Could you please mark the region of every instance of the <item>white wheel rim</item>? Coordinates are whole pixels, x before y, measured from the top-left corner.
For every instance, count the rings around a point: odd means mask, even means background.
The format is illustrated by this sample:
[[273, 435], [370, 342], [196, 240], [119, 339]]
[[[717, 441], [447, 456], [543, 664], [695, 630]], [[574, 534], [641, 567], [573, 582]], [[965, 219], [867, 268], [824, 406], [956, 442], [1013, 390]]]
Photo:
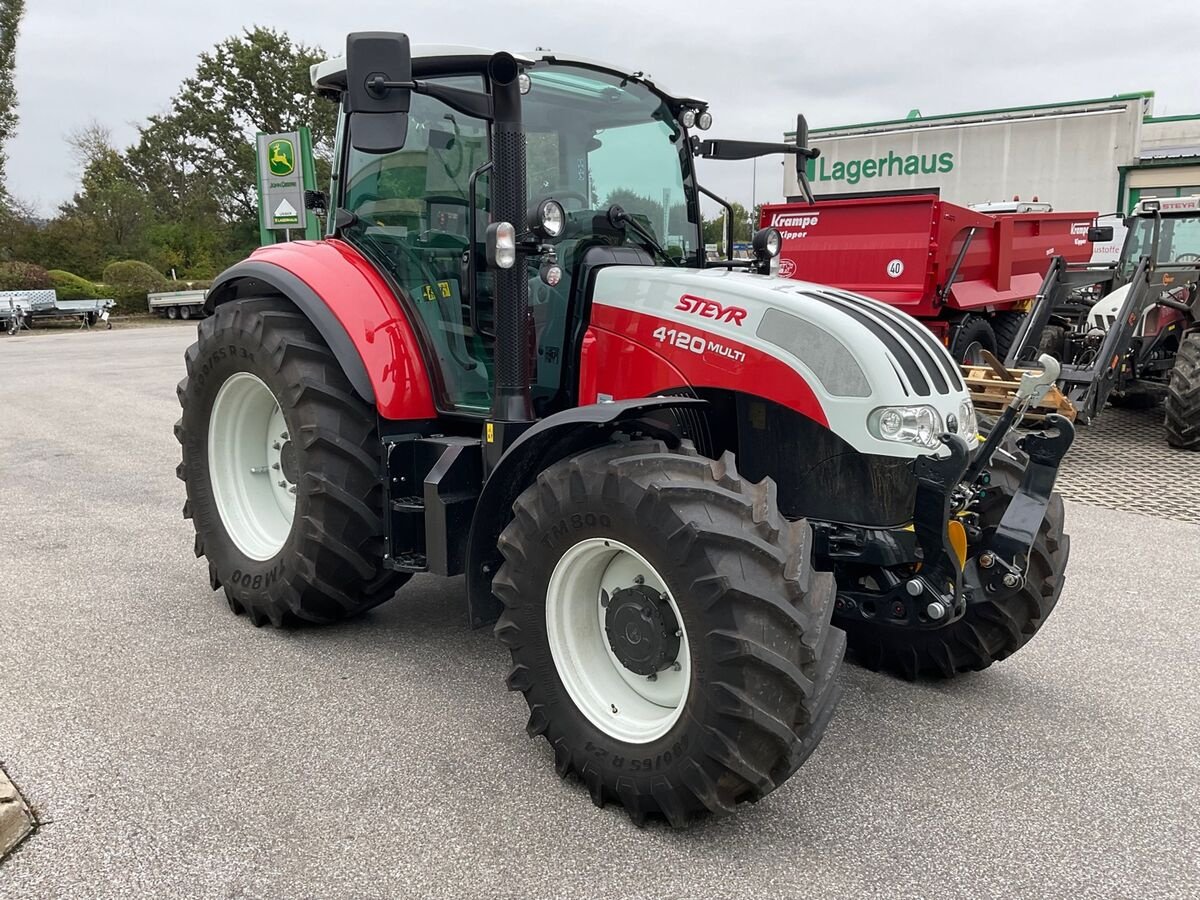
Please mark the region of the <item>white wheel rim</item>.
[[[648, 743], [665, 735], [681, 717], [690, 691], [691, 657], [686, 627], [676, 601], [658, 573], [640, 554], [619, 541], [592, 537], [575, 544], [558, 560], [549, 582], [546, 599], [546, 618], [549, 647], [560, 679], [577, 708], [606, 735], [632, 744]], [[621, 663], [612, 648], [605, 631], [606, 610], [601, 598], [611, 597], [616, 591], [634, 586], [639, 575], [645, 585], [664, 595], [679, 627], [680, 647], [673, 665], [655, 673], [655, 679], [635, 673]]]
[[271, 391], [261, 379], [247, 372], [239, 372], [227, 379], [218, 392], [211, 409], [208, 439], [209, 474], [216, 505], [226, 531], [240, 551], [253, 560], [264, 561], [276, 555], [283, 546], [290, 532], [295, 510], [295, 484], [288, 476], [299, 478], [295, 473], [284, 471], [283, 454], [290, 437], [280, 405]]

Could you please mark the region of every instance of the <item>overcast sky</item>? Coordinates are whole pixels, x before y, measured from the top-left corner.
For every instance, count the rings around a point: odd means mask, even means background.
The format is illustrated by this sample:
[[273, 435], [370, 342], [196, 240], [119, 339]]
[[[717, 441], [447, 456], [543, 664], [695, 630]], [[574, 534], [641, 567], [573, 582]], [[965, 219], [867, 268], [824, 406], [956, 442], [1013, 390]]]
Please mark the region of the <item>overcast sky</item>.
[[[541, 45], [644, 70], [673, 91], [709, 99], [715, 120], [712, 136], [777, 140], [803, 110], [813, 128], [904, 116], [915, 106], [926, 115], [1153, 90], [1155, 115], [1200, 113], [1200, 4], [1195, 0], [1009, 0], [978, 3], [875, 0], [828, 2], [661, 3], [656, 0], [581, 2], [466, 2], [411, 0], [247, 2], [243, 0], [29, 0], [18, 43], [16, 79], [21, 115], [17, 136], [9, 145], [8, 184], [13, 193], [47, 214], [73, 193], [79, 175], [62, 139], [67, 132], [94, 119], [110, 127], [119, 145], [131, 143], [145, 116], [165, 110], [183, 78], [193, 71], [197, 54], [245, 26], [259, 24], [286, 30], [295, 38], [340, 54], [346, 32], [356, 30], [406, 30], [415, 43], [461, 43], [515, 51]], [[700, 174], [709, 187], [745, 203], [782, 198], [782, 167], [777, 158], [758, 161], [756, 185], [750, 163], [705, 163]]]

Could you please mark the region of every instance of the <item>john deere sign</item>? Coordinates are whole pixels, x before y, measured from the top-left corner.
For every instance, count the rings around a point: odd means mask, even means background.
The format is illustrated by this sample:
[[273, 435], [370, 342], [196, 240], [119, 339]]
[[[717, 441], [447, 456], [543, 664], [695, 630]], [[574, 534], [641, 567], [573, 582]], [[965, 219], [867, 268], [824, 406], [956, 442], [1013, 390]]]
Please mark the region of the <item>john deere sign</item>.
[[831, 160], [823, 156], [807, 162], [807, 174], [810, 182], [843, 182], [853, 186], [865, 179], [906, 176], [943, 174], [951, 172], [955, 168], [954, 152], [900, 155], [889, 149], [887, 155], [865, 159]]
[[289, 137], [272, 140], [268, 145], [267, 152], [268, 166], [271, 175], [277, 177], [285, 177], [293, 174], [295, 169], [295, 145]]
[[319, 236], [316, 219], [305, 212], [304, 191], [314, 186], [311, 161], [311, 142], [306, 128], [294, 132], [279, 134], [259, 134], [257, 140], [259, 183], [261, 239], [264, 244], [283, 238], [287, 235], [275, 236], [275, 232], [299, 230], [312, 239]]

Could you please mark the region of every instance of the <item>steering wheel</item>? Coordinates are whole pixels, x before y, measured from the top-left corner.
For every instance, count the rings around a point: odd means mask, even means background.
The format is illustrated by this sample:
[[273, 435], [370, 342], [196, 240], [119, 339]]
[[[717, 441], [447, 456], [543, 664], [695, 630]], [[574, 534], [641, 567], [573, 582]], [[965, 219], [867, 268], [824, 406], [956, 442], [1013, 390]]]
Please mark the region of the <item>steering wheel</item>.
[[1200, 254], [1196, 253], [1184, 253], [1175, 258], [1175, 263], [1189, 263], [1200, 262]]

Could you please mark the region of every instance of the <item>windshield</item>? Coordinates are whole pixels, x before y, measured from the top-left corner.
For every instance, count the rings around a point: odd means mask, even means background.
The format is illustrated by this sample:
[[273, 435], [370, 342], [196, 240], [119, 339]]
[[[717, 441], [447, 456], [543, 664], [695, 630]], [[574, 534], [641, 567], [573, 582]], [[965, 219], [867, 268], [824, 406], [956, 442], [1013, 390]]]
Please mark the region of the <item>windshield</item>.
[[[571, 222], [563, 241], [620, 240], [595, 217], [617, 204], [636, 219], [674, 259], [695, 259], [700, 233], [691, 170], [691, 154], [684, 133], [664, 100], [639, 81], [582, 67], [541, 63], [530, 70], [531, 88], [521, 101], [528, 142], [528, 188], [531, 201], [552, 196], [565, 206]], [[638, 244], [639, 239], [628, 233], [624, 241]]]
[[[1200, 262], [1200, 215], [1194, 216], [1174, 216], [1161, 218], [1156, 264], [1187, 263]], [[1128, 236], [1121, 263], [1121, 275], [1126, 278], [1131, 277], [1140, 260], [1152, 253], [1155, 220], [1153, 216], [1142, 216], [1137, 218]]]

